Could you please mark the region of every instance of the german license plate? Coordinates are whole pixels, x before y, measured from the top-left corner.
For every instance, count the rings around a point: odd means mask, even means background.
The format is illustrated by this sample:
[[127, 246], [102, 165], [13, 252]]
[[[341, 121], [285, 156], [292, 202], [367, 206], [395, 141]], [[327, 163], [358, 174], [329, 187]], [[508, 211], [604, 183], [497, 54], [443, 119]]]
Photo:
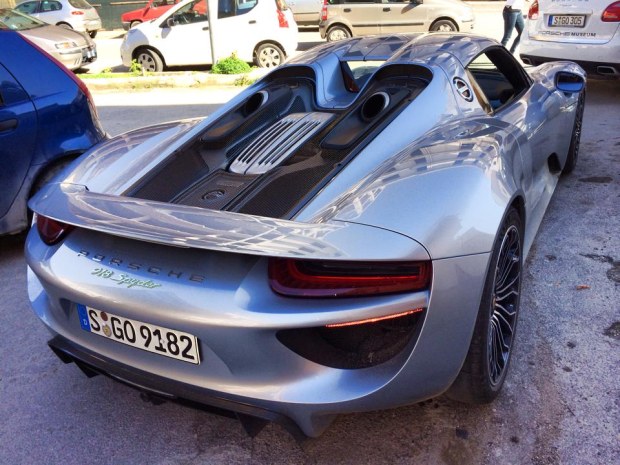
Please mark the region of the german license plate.
[[197, 338], [191, 334], [126, 318], [106, 312], [101, 311], [81, 304], [77, 304], [78, 312], [81, 326], [84, 330], [111, 340], [160, 355], [195, 364], [200, 364]]
[[584, 27], [585, 23], [585, 15], [550, 15], [548, 23], [550, 27]]

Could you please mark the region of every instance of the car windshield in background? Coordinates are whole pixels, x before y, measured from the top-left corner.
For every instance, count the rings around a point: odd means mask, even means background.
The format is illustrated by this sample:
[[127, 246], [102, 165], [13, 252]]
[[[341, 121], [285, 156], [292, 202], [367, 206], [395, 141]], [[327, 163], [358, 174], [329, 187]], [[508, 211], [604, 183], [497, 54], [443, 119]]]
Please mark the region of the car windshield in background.
[[90, 9], [94, 7], [84, 0], [69, 0], [69, 4], [75, 8], [80, 9]]
[[343, 61], [342, 64], [344, 72], [350, 76], [354, 81], [356, 85], [354, 86], [349, 86], [349, 90], [354, 91], [359, 91], [368, 79], [374, 72], [379, 67], [385, 62], [377, 60], [378, 61]]
[[22, 31], [41, 27], [46, 24], [32, 17], [31, 17], [10, 9], [0, 9], [0, 28]]

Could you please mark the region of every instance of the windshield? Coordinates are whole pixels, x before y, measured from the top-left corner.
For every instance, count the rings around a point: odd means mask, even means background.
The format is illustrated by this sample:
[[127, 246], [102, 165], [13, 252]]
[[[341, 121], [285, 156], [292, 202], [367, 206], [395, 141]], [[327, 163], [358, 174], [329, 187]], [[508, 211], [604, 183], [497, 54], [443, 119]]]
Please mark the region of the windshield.
[[349, 91], [358, 92], [375, 70], [382, 65], [385, 61], [371, 60], [367, 61], [344, 61], [340, 63], [344, 74], [345, 82]]
[[45, 25], [46, 24], [34, 18], [11, 9], [0, 9], [0, 28], [21, 31], [37, 28]]

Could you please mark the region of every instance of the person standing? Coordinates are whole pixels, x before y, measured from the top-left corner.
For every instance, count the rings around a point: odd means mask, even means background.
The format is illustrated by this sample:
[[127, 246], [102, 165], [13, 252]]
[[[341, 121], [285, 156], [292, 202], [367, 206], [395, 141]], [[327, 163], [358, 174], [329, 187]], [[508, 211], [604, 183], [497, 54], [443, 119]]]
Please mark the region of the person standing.
[[516, 28], [517, 34], [510, 48], [510, 51], [513, 55], [520, 41], [521, 34], [524, 28], [524, 20], [522, 10], [525, 4], [525, 0], [506, 0], [506, 2], [502, 12], [504, 23], [504, 34], [501, 43], [504, 47], [506, 47], [514, 29]]

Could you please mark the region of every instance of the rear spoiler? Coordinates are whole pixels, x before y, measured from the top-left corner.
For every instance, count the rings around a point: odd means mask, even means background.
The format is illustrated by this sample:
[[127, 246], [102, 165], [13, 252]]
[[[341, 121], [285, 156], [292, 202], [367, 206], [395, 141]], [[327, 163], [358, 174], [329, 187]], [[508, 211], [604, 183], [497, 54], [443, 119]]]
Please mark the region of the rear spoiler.
[[349, 222], [333, 221], [326, 223], [305, 223], [201, 208], [91, 192], [85, 186], [68, 183], [50, 183], [42, 188], [29, 202], [29, 207], [36, 213], [78, 227], [121, 237], [179, 247], [203, 249], [226, 252], [275, 257], [330, 260], [380, 261], [406, 260], [429, 260], [429, 254], [419, 243], [404, 235], [376, 227]]

